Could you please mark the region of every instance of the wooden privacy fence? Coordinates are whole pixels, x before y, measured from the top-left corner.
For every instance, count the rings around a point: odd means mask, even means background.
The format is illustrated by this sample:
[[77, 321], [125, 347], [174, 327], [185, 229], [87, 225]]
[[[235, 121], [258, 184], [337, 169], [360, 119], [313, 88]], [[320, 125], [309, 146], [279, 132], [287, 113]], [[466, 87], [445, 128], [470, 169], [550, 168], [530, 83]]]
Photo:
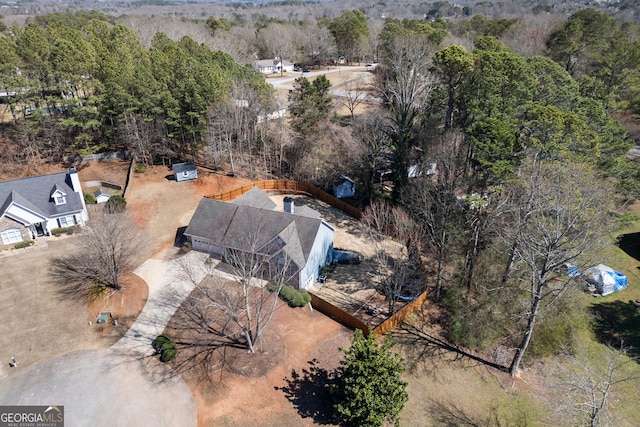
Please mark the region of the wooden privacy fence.
[[[334, 207], [357, 219], [361, 219], [362, 215], [360, 210], [314, 186], [309, 184], [291, 180], [264, 180], [254, 182], [229, 191], [220, 193], [209, 197], [216, 200], [225, 201], [233, 200], [255, 187], [263, 190], [284, 192], [305, 193]], [[348, 327], [362, 330], [365, 334], [369, 333], [370, 328], [366, 323], [347, 312], [310, 292], [312, 307], [333, 318]], [[378, 338], [396, 326], [423, 304], [427, 296], [427, 292], [424, 292], [371, 330]]]
[[308, 194], [336, 208], [357, 219], [361, 219], [362, 214], [359, 209], [327, 193], [319, 188], [309, 184], [291, 180], [265, 180], [261, 181], [256, 181], [250, 184], [245, 185], [230, 191], [220, 193], [209, 197], [216, 200], [225, 201], [229, 201], [234, 199], [245, 193], [255, 187], [263, 190], [287, 192], [304, 193]]
[[314, 294], [310, 292], [311, 300], [311, 304], [313, 308], [336, 320], [344, 325], [354, 329], [360, 329], [367, 335], [369, 331], [369, 327], [362, 321], [354, 316], [335, 306]]
[[420, 307], [425, 301], [428, 293], [425, 291], [416, 298], [394, 313], [380, 324], [373, 329], [373, 333], [378, 337], [386, 334], [390, 330], [398, 325], [412, 313]]
[[393, 314], [378, 325], [372, 328], [364, 322], [356, 317], [324, 300], [311, 292], [310, 293], [312, 307], [348, 327], [362, 330], [367, 336], [370, 329], [376, 337], [380, 337], [384, 335], [392, 329], [402, 323], [408, 316], [419, 308], [425, 302], [428, 293], [425, 291], [412, 301]]
[[136, 163], [136, 157], [135, 155], [131, 157], [131, 159], [126, 180], [122, 197], [126, 198], [127, 197], [130, 186]]

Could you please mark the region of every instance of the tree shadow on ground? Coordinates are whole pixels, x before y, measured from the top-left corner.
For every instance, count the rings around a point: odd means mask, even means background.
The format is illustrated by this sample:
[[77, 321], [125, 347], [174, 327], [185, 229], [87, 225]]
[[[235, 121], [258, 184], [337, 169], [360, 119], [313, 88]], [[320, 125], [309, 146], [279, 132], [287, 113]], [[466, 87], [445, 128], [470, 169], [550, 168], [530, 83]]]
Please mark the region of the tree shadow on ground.
[[282, 387], [274, 387], [275, 389], [283, 392], [285, 396], [294, 406], [302, 418], [313, 418], [314, 424], [329, 425], [334, 422], [333, 412], [331, 408], [329, 390], [329, 386], [332, 376], [326, 369], [318, 367], [318, 360], [314, 359], [308, 362], [310, 368], [302, 369], [301, 374], [292, 369], [290, 378], [284, 378], [286, 385]]
[[[497, 370], [504, 372], [508, 372], [508, 367], [498, 364], [466, 351], [461, 348], [447, 342], [440, 338], [429, 333], [414, 325], [404, 323], [394, 335], [394, 339], [399, 343], [405, 345], [406, 348], [413, 349], [410, 363], [414, 365], [419, 362], [424, 363], [430, 361], [434, 364], [434, 370], [438, 367], [434, 361], [445, 355], [453, 355], [455, 360], [467, 359]], [[413, 369], [416, 366], [408, 366]]]
[[637, 260], [640, 261], [640, 232], [633, 233], [625, 234], [619, 238], [618, 245], [625, 253]]
[[640, 356], [640, 307], [636, 305], [633, 301], [626, 302], [622, 301], [611, 301], [602, 303], [594, 304], [590, 310], [595, 320], [595, 330], [597, 338], [603, 343], [615, 348], [629, 348], [629, 354], [633, 356]]
[[517, 412], [507, 419], [504, 414], [500, 414], [500, 408], [496, 405], [482, 410], [482, 415], [473, 414], [453, 402], [447, 400], [439, 401], [435, 399], [429, 399], [426, 404], [427, 411], [430, 417], [437, 421], [439, 426], [450, 427], [468, 427], [493, 426], [527, 425], [527, 414], [523, 413]]

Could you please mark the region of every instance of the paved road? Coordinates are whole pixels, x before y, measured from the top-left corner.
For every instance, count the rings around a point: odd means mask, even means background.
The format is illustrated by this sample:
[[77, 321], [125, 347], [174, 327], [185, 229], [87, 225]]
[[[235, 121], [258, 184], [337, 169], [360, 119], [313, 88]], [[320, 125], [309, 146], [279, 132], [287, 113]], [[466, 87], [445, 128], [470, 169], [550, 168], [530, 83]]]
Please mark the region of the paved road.
[[347, 67], [343, 67], [339, 69], [322, 70], [306, 73], [296, 73], [296, 75], [292, 77], [286, 77], [278, 79], [271, 79], [266, 81], [276, 89], [281, 89], [286, 90], [293, 89], [293, 83], [295, 79], [302, 76], [307, 77], [311, 77], [335, 73], [348, 72], [355, 70], [367, 70], [372, 67], [360, 66], [351, 66]]
[[0, 405], [64, 405], [66, 427], [101, 426], [143, 427], [170, 426], [196, 426], [196, 405], [190, 390], [183, 380], [155, 358], [133, 358], [131, 354], [110, 349], [97, 351], [81, 351], [27, 367], [22, 371], [0, 381]]
[[[176, 310], [194, 286], [190, 281], [182, 279], [169, 253], [159, 255], [159, 259], [149, 259], [135, 271], [149, 285], [149, 297], [142, 312], [132, 327], [112, 348], [107, 350], [75, 352], [28, 367], [0, 381], [0, 405], [65, 405], [65, 421], [67, 426], [105, 425], [146, 427], [165, 426], [196, 426], [196, 406], [191, 391], [181, 377], [153, 356], [151, 342], [164, 328]], [[206, 254], [191, 251], [180, 259], [187, 264], [202, 266]], [[193, 268], [193, 272], [197, 281], [204, 277], [204, 269]]]

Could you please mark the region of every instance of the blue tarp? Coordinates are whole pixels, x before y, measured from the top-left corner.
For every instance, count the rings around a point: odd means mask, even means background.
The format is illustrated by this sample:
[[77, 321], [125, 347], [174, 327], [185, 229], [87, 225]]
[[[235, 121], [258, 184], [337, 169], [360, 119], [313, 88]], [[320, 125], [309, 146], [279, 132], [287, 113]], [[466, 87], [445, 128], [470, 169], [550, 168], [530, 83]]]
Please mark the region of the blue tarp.
[[587, 281], [595, 285], [597, 292], [604, 296], [623, 289], [627, 287], [627, 278], [623, 273], [616, 271], [606, 265], [600, 264], [598, 266], [592, 267], [585, 271], [585, 277]]

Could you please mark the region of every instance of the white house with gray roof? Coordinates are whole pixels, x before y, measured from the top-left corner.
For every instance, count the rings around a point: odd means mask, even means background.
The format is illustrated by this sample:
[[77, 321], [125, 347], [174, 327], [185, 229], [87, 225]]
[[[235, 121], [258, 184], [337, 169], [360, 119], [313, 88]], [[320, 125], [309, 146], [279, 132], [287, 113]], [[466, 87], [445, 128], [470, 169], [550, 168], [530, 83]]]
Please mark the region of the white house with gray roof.
[[276, 204], [268, 198], [266, 194], [256, 187], [230, 203], [205, 198], [200, 202], [184, 234], [191, 243], [194, 250], [222, 256], [228, 259], [231, 253], [256, 254], [269, 266], [268, 274], [280, 271], [283, 265], [289, 264], [287, 282], [296, 288], [309, 289], [317, 280], [320, 274], [320, 268], [330, 263], [332, 259], [334, 229], [320, 218], [318, 213], [307, 207], [294, 207], [293, 202], [285, 203], [288, 211], [275, 211]]
[[0, 182], [0, 247], [6, 247], [24, 240], [34, 239], [38, 236], [49, 235], [53, 229], [83, 224], [89, 219], [77, 171], [74, 167], [67, 172], [64, 172]]
[[291, 61], [285, 60], [280, 61], [279, 57], [274, 59], [269, 59], [259, 60], [254, 62], [254, 66], [260, 73], [264, 74], [284, 72], [294, 72], [294, 65]]

